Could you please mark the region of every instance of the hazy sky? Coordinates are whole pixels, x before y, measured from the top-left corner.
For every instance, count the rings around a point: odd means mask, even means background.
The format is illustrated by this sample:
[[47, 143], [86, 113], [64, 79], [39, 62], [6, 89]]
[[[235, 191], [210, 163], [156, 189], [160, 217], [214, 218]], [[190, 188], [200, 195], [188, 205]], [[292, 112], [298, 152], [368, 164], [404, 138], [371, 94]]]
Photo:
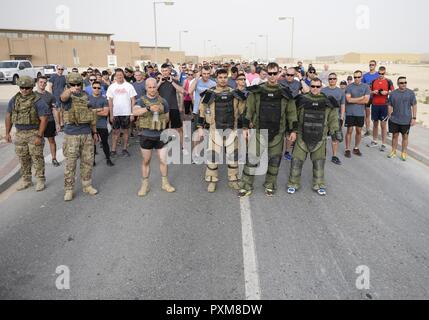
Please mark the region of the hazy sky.
[[[374, 53], [381, 52], [429, 52], [429, 42], [427, 38], [429, 5], [427, 1], [417, 0], [332, 0], [278, 1], [270, 0], [256, 1], [234, 0], [176, 0], [174, 6], [157, 5], [158, 29], [158, 38], [159, 46], [168, 46], [177, 51], [179, 44], [179, 30], [190, 30], [182, 36], [182, 48], [190, 55], [204, 55], [204, 39], [213, 41], [207, 44], [207, 54], [212, 54], [216, 44], [218, 54], [241, 54], [245, 56], [254, 56], [252, 42], [256, 43], [257, 57], [265, 57], [265, 38], [258, 38], [260, 34], [269, 34], [269, 58], [289, 56], [291, 37], [291, 21], [278, 21], [279, 16], [295, 16], [295, 57], [303, 58], [324, 55], [337, 55], [353, 51]], [[64, 5], [70, 8], [70, 31], [114, 33], [114, 40], [136, 41], [149, 46], [154, 45], [153, 0], [104, 0], [100, 1], [66, 0], [57, 1], [53, 0], [36, 1], [32, 0], [20, 0], [18, 9], [15, 1], [2, 1], [2, 18], [0, 22], [0, 28], [56, 30], [58, 16], [56, 12], [57, 6]]]

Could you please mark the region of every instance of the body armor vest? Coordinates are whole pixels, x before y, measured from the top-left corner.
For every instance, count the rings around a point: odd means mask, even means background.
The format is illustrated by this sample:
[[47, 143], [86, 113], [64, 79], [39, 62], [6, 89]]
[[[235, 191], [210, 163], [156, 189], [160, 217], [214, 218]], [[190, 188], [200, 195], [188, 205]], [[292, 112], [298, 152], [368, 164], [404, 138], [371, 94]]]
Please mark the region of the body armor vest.
[[95, 111], [90, 109], [89, 104], [89, 97], [84, 93], [81, 97], [73, 95], [71, 97], [72, 102], [70, 110], [64, 110], [64, 120], [65, 124], [72, 125], [76, 125], [91, 124], [96, 121], [96, 116]]
[[269, 131], [269, 141], [271, 141], [278, 135], [280, 131], [281, 117], [281, 109], [283, 96], [281, 90], [273, 92], [262, 92], [260, 96], [260, 100], [259, 115], [260, 119], [259, 124], [260, 129], [265, 129]]
[[138, 118], [138, 129], [146, 129], [151, 130], [162, 131], [167, 128], [167, 117], [164, 111], [164, 106], [161, 97], [158, 96], [156, 102], [150, 102], [150, 100], [145, 97], [142, 97], [142, 100], [145, 106], [149, 108], [154, 105], [158, 105], [161, 107], [159, 112], [158, 121], [155, 121], [154, 114], [150, 112]]
[[314, 101], [310, 99], [304, 98], [304, 111], [303, 134], [303, 141], [308, 145], [309, 150], [313, 150], [323, 139], [323, 135], [326, 122], [326, 111], [327, 105], [325, 100]]
[[15, 97], [15, 103], [14, 107], [12, 111], [12, 122], [16, 125], [39, 125], [40, 121], [37, 110], [35, 104], [40, 98], [34, 93], [30, 95], [25, 97], [19, 92]]
[[215, 106], [215, 115], [216, 129], [224, 130], [229, 129], [234, 129], [234, 97], [232, 92], [225, 92], [221, 93], [215, 93], [215, 100], [214, 98]]

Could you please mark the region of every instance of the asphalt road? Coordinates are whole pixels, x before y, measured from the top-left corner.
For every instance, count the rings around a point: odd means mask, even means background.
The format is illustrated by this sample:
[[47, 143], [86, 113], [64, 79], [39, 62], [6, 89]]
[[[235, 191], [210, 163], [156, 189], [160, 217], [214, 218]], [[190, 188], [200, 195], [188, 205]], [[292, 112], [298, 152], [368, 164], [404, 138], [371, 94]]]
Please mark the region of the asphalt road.
[[[170, 172], [171, 182], [179, 191], [171, 196], [161, 192], [157, 161], [152, 162], [151, 192], [146, 199], [136, 197], [140, 182], [140, 157], [135, 143], [132, 158], [118, 158], [113, 169], [107, 168], [99, 155], [94, 181], [101, 194], [94, 198], [82, 194], [80, 186], [73, 203], [63, 203], [63, 169], [48, 168], [48, 190], [38, 195], [31, 189], [18, 194], [11, 190], [0, 196], [0, 299], [245, 299], [250, 290], [257, 290], [261, 299], [429, 299], [429, 207], [426, 195], [429, 188], [429, 168], [411, 159], [408, 163], [386, 160], [386, 154], [363, 148], [364, 158], [347, 160], [341, 168], [327, 163], [328, 197], [322, 198], [311, 191], [311, 166], [306, 164], [303, 178], [304, 188], [294, 196], [287, 196], [285, 186], [290, 164], [284, 162], [279, 180], [281, 187], [276, 197], [268, 199], [263, 195], [262, 178], [257, 179], [255, 195], [250, 199], [250, 211], [243, 209], [243, 203], [228, 189], [224, 178], [216, 195], [205, 193], [206, 185], [203, 181], [204, 166], [172, 166]], [[58, 290], [55, 285], [57, 277], [56, 267], [66, 265], [70, 271], [70, 290]], [[370, 290], [357, 289], [356, 269], [360, 266], [367, 266], [370, 271]], [[243, 223], [246, 214], [252, 219], [250, 244], [248, 225]], [[245, 282], [253, 279], [256, 289]], [[253, 257], [256, 269], [251, 273]]]

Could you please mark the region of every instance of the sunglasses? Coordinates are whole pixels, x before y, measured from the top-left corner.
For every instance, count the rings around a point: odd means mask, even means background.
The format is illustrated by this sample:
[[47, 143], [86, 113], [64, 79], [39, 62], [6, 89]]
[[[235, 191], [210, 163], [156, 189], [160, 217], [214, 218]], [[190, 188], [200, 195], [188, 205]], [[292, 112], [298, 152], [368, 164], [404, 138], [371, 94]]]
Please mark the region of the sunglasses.
[[290, 77], [294, 77], [296, 75], [294, 74], [288, 74], [285, 76]]
[[92, 82], [96, 81], [96, 79], [91, 79], [88, 81]]
[[64, 71], [64, 69], [57, 69], [60, 71]]
[[319, 89], [323, 87], [319, 85], [320, 86], [312, 85], [311, 84], [311, 88], [318, 88]]
[[333, 81], [337, 80], [337, 78], [329, 78], [329, 81]]
[[361, 79], [363, 77], [361, 76], [354, 76], [354, 79]]
[[368, 65], [371, 67], [375, 67], [377, 65], [373, 64]]
[[246, 79], [244, 78], [237, 78], [237, 81], [246, 81]]
[[80, 83], [76, 84], [70, 84], [71, 87], [80, 87], [83, 85]]
[[20, 87], [20, 90], [31, 90], [34, 88], [30, 87]]
[[266, 73], [270, 76], [276, 76], [280, 73], [278, 72], [268, 72]]
[[386, 74], [384, 73], [379, 73], [380, 76], [384, 76]]
[[406, 85], [408, 83], [406, 82], [399, 82], [399, 85]]
[[313, 71], [309, 71], [309, 74], [315, 74], [317, 72]]
[[93, 87], [94, 90], [101, 90], [101, 87]]

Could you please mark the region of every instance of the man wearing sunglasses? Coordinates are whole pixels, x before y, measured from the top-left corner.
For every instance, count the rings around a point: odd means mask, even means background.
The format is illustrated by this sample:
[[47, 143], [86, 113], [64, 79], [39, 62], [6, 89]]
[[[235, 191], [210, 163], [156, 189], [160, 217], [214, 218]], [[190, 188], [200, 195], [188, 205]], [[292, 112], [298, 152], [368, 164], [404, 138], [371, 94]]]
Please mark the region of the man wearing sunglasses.
[[92, 176], [94, 157], [94, 144], [99, 143], [100, 139], [96, 127], [96, 118], [95, 111], [91, 107], [88, 95], [82, 90], [83, 80], [82, 76], [75, 73], [70, 73], [67, 78], [68, 87], [61, 96], [61, 100], [64, 111], [64, 121], [65, 125], [64, 130], [65, 136], [63, 146], [63, 151], [66, 161], [64, 180], [64, 186], [65, 190], [64, 201], [72, 201], [75, 183], [76, 167], [78, 159], [80, 159], [80, 169], [81, 181], [83, 188], [83, 192], [92, 196], [98, 195], [98, 191], [92, 187]]
[[389, 131], [393, 134], [392, 145], [392, 151], [387, 158], [391, 159], [396, 158], [398, 145], [399, 135], [400, 133], [402, 136], [402, 146], [401, 161], [407, 161], [407, 152], [410, 129], [416, 125], [417, 117], [417, 102], [415, 93], [411, 90], [407, 88], [407, 77], [398, 77], [398, 89], [392, 92], [389, 98], [388, 104], [389, 106]]
[[[96, 110], [97, 120], [96, 126], [98, 134], [101, 140], [102, 147], [106, 158], [106, 162], [107, 166], [112, 167], [114, 166], [113, 162], [111, 161], [110, 154], [108, 125], [109, 109], [109, 105], [107, 99], [101, 94], [102, 88], [102, 84], [98, 81], [94, 81], [92, 84], [92, 93], [89, 97], [89, 101], [92, 108]], [[96, 152], [96, 145], [94, 145], [94, 166], [96, 166], [95, 158]]]
[[[85, 88], [85, 92], [89, 95], [87, 96], [92, 96], [93, 94], [93, 85], [95, 81], [99, 81], [95, 75], [94, 76], [90, 76], [89, 81], [90, 85]], [[103, 86], [101, 89], [101, 93], [104, 97], [106, 96], [106, 92]]]
[[[328, 82], [329, 86], [323, 88], [321, 92], [328, 97], [333, 97], [337, 102], [338, 106], [340, 106], [339, 111], [339, 120], [340, 118], [339, 125], [341, 131], [342, 129], [345, 118], [345, 107], [346, 99], [344, 91], [341, 88], [337, 87], [338, 78], [336, 73], [330, 73], [328, 76]], [[339, 145], [337, 141], [332, 140], [332, 149], [333, 151], [332, 162], [337, 165], [341, 165], [342, 164], [341, 160], [340, 160], [337, 155]]]
[[[284, 143], [284, 137], [288, 133], [288, 139], [293, 143], [296, 139], [296, 133], [298, 126], [295, 101], [289, 89], [283, 87], [278, 83], [279, 71], [279, 65], [276, 63], [271, 63], [267, 65], [268, 82], [262, 85], [248, 88], [250, 92], [247, 102], [247, 108], [243, 125], [243, 134], [245, 138], [249, 139], [249, 133], [247, 129], [255, 129], [258, 133], [250, 139], [256, 139], [257, 150], [256, 154], [249, 154], [247, 163], [244, 169], [242, 179], [240, 186], [239, 197], [246, 197], [252, 195], [255, 176], [255, 172], [258, 165], [255, 165], [254, 160], [259, 160], [262, 154], [262, 145], [268, 145], [268, 170], [264, 184], [266, 196], [271, 197], [275, 194], [277, 187], [277, 179], [282, 158]], [[264, 142], [260, 130], [268, 130], [268, 141]]]
[[360, 157], [363, 156], [359, 148], [362, 140], [362, 129], [365, 123], [365, 109], [370, 100], [371, 93], [370, 88], [367, 84], [362, 83], [362, 72], [357, 70], [354, 74], [354, 82], [346, 88], [346, 125], [347, 129], [345, 158], [352, 158], [351, 145], [354, 127], [356, 129], [355, 142], [355, 146], [353, 150], [353, 154]]
[[49, 107], [46, 102], [33, 92], [34, 85], [34, 80], [26, 75], [18, 79], [17, 84], [21, 90], [9, 101], [5, 119], [6, 135], [6, 143], [12, 143], [12, 138], [10, 132], [14, 124], [16, 129], [15, 142], [15, 149], [21, 165], [21, 181], [16, 191], [22, 191], [32, 186], [32, 165], [34, 166], [36, 180], [36, 191], [39, 192], [45, 190], [45, 165], [43, 152], [44, 144], [44, 133], [48, 124]]
[[388, 111], [388, 107], [387, 102], [389, 94], [395, 89], [391, 80], [385, 77], [386, 73], [386, 69], [383, 65], [379, 69], [378, 75], [379, 75], [378, 79], [374, 80], [371, 85], [371, 93], [373, 97], [371, 113], [371, 117], [373, 122], [373, 140], [367, 146], [371, 148], [375, 148], [379, 147], [378, 140], [379, 127], [381, 124], [382, 134], [382, 144], [380, 148], [381, 153], [386, 151], [387, 129]]
[[339, 128], [338, 111], [339, 106], [335, 98], [327, 96], [321, 92], [322, 86], [322, 81], [316, 78], [311, 81], [310, 87], [311, 92], [305, 95], [299, 96], [296, 102], [298, 117], [298, 137], [295, 145], [289, 179], [288, 186], [288, 194], [294, 194], [301, 188], [301, 173], [305, 161], [309, 153], [313, 164], [313, 190], [321, 196], [326, 196], [326, 187], [324, 171], [326, 159], [326, 146], [328, 133], [334, 141], [342, 142], [343, 136]]
[[[60, 97], [64, 90], [66, 86], [66, 77], [62, 74], [64, 74], [64, 67], [60, 65], [58, 65], [56, 71], [56, 73], [51, 76], [48, 83], [47, 91], [51, 93], [55, 97], [57, 106], [57, 108], [61, 108], [61, 104]], [[63, 119], [61, 118], [60, 118], [60, 124], [62, 127], [63, 123]]]
[[[209, 129], [209, 142], [207, 151], [210, 158], [207, 161], [207, 167], [205, 179], [208, 184], [208, 193], [215, 193], [217, 185], [219, 181], [219, 164], [225, 148], [228, 162], [228, 175], [229, 187], [235, 190], [239, 190], [239, 183], [238, 146], [237, 129], [241, 129], [243, 125], [243, 114], [245, 110], [246, 95], [242, 92], [233, 89], [228, 86], [228, 71], [225, 69], [220, 69], [216, 72], [217, 86], [213, 89], [206, 90], [203, 96], [200, 105], [198, 122], [197, 126], [200, 138], [204, 137], [204, 128]], [[227, 136], [224, 135], [229, 131], [231, 133]]]
[[[369, 64], [369, 68], [370, 70], [369, 72], [364, 74], [362, 79], [362, 83], [366, 84], [369, 86], [373, 85], [372, 84], [379, 76], [378, 72], [376, 71], [377, 63], [375, 60], [371, 60]], [[365, 114], [365, 124], [366, 128], [365, 137], [369, 137], [371, 134], [370, 128], [371, 124], [371, 106], [373, 103], [373, 96], [371, 93], [370, 100], [366, 105]]]

